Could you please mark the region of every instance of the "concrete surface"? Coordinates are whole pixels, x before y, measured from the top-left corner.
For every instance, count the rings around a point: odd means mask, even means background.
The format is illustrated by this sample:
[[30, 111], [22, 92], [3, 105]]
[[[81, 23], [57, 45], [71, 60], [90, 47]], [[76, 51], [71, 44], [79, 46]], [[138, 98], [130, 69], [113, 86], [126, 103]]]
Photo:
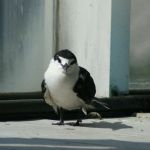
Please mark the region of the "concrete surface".
[[73, 150], [150, 150], [150, 118], [138, 117], [131, 117], [129, 118], [117, 118], [113, 119], [93, 120], [95, 119], [87, 120], [83, 120], [82, 126], [76, 127], [72, 126], [68, 124], [68, 121], [66, 122], [67, 124], [63, 126], [58, 126], [52, 125], [53, 120], [40, 120], [26, 121], [0, 122], [0, 150], [68, 150], [66, 149]]

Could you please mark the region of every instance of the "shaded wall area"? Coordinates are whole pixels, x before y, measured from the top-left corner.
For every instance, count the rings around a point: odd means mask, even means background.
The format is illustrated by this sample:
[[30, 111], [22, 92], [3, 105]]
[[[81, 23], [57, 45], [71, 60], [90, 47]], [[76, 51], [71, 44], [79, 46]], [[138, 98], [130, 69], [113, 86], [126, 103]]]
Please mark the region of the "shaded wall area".
[[150, 33], [149, 29], [150, 25], [150, 1], [148, 0], [142, 0], [144, 1], [138, 0], [131, 0], [132, 4], [131, 5], [131, 32], [130, 51], [130, 81], [131, 79], [130, 86], [132, 88], [143, 88], [150, 89]]

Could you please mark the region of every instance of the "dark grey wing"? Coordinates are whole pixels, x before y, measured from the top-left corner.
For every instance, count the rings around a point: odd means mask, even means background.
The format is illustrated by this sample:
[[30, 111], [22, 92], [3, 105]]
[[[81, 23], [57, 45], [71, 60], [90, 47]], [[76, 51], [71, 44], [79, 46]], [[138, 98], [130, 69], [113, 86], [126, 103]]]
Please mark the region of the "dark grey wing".
[[41, 87], [43, 98], [46, 91], [46, 84], [44, 78], [41, 84]]
[[76, 92], [78, 97], [79, 97], [87, 103], [90, 103], [93, 98], [94, 98], [96, 91], [96, 89], [94, 81], [92, 77], [91, 77], [89, 72], [85, 69], [81, 67], [80, 66], [79, 77], [73, 89], [74, 91], [75, 92]]

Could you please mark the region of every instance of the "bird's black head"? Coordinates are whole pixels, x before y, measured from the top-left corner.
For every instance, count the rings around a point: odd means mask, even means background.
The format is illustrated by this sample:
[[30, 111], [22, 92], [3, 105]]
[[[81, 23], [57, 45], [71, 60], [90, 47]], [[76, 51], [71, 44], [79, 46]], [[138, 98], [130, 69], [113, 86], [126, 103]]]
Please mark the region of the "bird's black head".
[[70, 59], [74, 60], [74, 63], [77, 63], [77, 60], [75, 56], [70, 50], [66, 49], [62, 50], [61, 50], [57, 52], [54, 56], [54, 60], [57, 60], [59, 56], [60, 57], [65, 58], [69, 60]]
[[54, 60], [58, 62], [67, 73], [67, 70], [71, 70], [70, 71], [74, 69], [75, 67], [76, 65], [77, 67], [77, 61], [76, 57], [70, 50], [66, 49], [62, 50], [61, 50], [57, 52], [54, 56]]

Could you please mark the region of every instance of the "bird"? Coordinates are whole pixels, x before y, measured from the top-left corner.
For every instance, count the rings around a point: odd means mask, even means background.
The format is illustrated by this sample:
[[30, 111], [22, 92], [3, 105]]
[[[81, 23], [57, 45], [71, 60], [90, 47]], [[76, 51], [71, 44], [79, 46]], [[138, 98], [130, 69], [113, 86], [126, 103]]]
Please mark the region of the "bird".
[[[87, 110], [91, 107], [91, 103], [94, 98], [96, 92], [96, 88], [95, 83], [89, 72], [84, 68], [78, 65], [77, 59], [74, 53], [67, 49], [65, 49], [57, 51], [53, 58], [52, 58], [46, 71], [44, 74], [44, 78], [41, 84], [42, 94], [43, 92], [43, 97], [46, 103], [52, 107], [57, 114], [59, 114], [60, 120], [57, 124], [58, 125], [64, 125], [64, 113], [63, 115], [64, 110], [68, 110], [69, 111], [79, 109], [86, 115], [88, 114]], [[82, 121], [81, 119], [77, 119], [77, 121], [74, 125], [79, 125]], [[104, 103], [99, 103], [106, 108], [108, 107], [103, 104]]]

